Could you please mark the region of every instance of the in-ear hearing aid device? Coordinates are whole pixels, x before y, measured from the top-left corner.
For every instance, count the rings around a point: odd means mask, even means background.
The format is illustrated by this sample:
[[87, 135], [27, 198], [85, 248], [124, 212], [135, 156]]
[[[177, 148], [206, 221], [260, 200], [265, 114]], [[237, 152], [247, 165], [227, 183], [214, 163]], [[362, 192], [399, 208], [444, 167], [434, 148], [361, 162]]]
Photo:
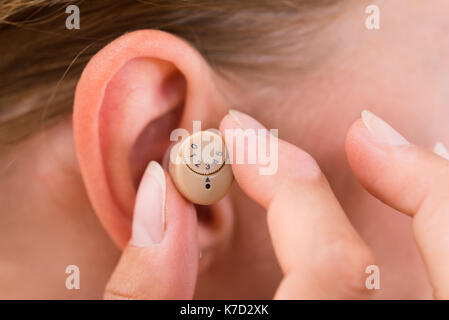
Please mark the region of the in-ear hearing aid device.
[[206, 205], [212, 204], [218, 202], [227, 192], [233, 181], [233, 176], [231, 166], [226, 160], [228, 156], [225, 144], [220, 135], [210, 130], [196, 132], [173, 146], [170, 153], [169, 168], [169, 172], [179, 192], [186, 198], [195, 204]]

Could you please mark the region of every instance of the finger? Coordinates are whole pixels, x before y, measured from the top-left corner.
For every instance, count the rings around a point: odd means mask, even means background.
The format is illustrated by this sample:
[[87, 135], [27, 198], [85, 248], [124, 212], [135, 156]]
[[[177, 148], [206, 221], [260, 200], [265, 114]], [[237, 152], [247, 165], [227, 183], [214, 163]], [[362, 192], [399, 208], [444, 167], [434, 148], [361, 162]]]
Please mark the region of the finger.
[[[282, 140], [278, 140], [278, 151], [270, 155], [272, 159], [277, 156], [278, 168], [273, 175], [260, 175], [259, 171], [263, 166], [259, 160], [256, 164], [236, 163], [239, 155], [247, 153], [251, 145], [258, 145], [259, 141], [265, 137], [265, 133], [256, 134], [254, 129], [264, 129], [262, 125], [247, 115], [232, 110], [221, 122], [220, 129], [224, 136], [232, 158], [232, 168], [237, 182], [246, 194], [266, 209], [269, 228], [275, 251], [284, 274], [284, 278], [275, 295], [276, 299], [331, 298], [367, 298], [369, 293], [365, 285], [366, 267], [374, 263], [373, 254], [361, 239], [350, 223], [331, 190], [324, 176], [311, 156], [298, 148]], [[238, 142], [242, 137], [242, 133], [246, 133], [248, 142], [244, 144]], [[271, 148], [276, 141], [272, 136], [269, 140]]]
[[361, 120], [356, 121], [349, 130], [346, 143], [347, 156], [351, 166], [357, 178], [368, 191], [385, 203], [402, 212], [414, 217], [413, 225], [415, 238], [430, 275], [435, 297], [449, 299], [449, 161], [431, 152], [410, 143], [385, 122], [368, 111], [363, 111]]
[[119, 262], [106, 288], [105, 299], [192, 299], [197, 275], [199, 253], [196, 237], [196, 214], [192, 205], [188, 203], [179, 195], [169, 177], [157, 162], [152, 161], [147, 168], [138, 190], [134, 212], [131, 240], [125, 249]]

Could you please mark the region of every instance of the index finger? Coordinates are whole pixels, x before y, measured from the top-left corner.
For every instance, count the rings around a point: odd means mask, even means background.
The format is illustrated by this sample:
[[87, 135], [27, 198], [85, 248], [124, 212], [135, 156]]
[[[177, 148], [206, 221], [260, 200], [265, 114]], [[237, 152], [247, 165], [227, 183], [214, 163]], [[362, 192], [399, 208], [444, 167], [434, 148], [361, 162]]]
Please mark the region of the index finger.
[[284, 274], [284, 278], [274, 297], [279, 299], [306, 298], [367, 298], [370, 294], [365, 285], [366, 267], [375, 263], [374, 255], [352, 226], [331, 190], [327, 181], [314, 159], [304, 151], [282, 140], [278, 140], [278, 169], [273, 175], [260, 175], [259, 170], [262, 165], [258, 160], [255, 164], [243, 163], [236, 163], [236, 155], [248, 152], [249, 142], [241, 143], [237, 141], [239, 135], [232, 132], [240, 132], [247, 136], [253, 134], [251, 143], [258, 143], [264, 134], [260, 135], [253, 130], [265, 129], [262, 125], [248, 115], [233, 110], [221, 122], [220, 129], [225, 138], [227, 146], [231, 146], [232, 168], [237, 182], [246, 194], [266, 209], [269, 228], [276, 254]]
[[435, 298], [449, 299], [449, 163], [446, 159], [409, 142], [386, 122], [368, 111], [364, 111], [361, 119], [357, 120], [349, 130], [346, 143], [347, 154], [349, 162], [357, 178], [366, 189], [380, 200], [398, 210], [413, 217], [413, 229], [415, 238], [427, 269]]

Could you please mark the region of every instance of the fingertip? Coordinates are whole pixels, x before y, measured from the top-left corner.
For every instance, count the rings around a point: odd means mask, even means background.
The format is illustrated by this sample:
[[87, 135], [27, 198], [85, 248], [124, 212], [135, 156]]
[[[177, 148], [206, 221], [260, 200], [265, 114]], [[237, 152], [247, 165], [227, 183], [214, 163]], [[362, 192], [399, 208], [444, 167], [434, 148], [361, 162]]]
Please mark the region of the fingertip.
[[361, 119], [359, 118], [351, 125], [348, 131], [346, 136], [345, 147], [346, 151], [351, 153], [360, 151], [360, 148], [368, 144], [369, 137], [369, 133], [366, 127]]
[[230, 109], [228, 113], [222, 120], [220, 124], [220, 130], [224, 135], [224, 130], [229, 129], [235, 129], [239, 128], [244, 130], [249, 129], [257, 130], [266, 129], [264, 125], [249, 115], [242, 112], [236, 110]]
[[[222, 120], [219, 127], [224, 137], [227, 147], [231, 146], [230, 155], [234, 176], [241, 189], [251, 198], [266, 208], [278, 189], [287, 181], [296, 180], [306, 182], [317, 182], [327, 184], [326, 180], [314, 158], [303, 150], [292, 144], [277, 138], [275, 135], [268, 135], [264, 136], [259, 134], [264, 128], [261, 123], [249, 116], [240, 112], [233, 111], [234, 114], [228, 114]], [[250, 162], [250, 152], [254, 152], [254, 145], [259, 146], [264, 143], [269, 144], [269, 160], [260, 158], [256, 154]], [[232, 134], [233, 130], [239, 130], [245, 130]], [[263, 138], [270, 137], [265, 140], [258, 140]], [[244, 161], [238, 161], [239, 158]]]
[[228, 129], [234, 129], [239, 127], [238, 123], [233, 119], [229, 113], [222, 118], [222, 119], [219, 126], [219, 130], [223, 136], [224, 138], [225, 136], [225, 130]]
[[386, 150], [374, 140], [371, 134], [361, 119], [357, 119], [351, 126], [348, 131], [345, 142], [345, 148], [348, 162], [359, 181], [363, 184], [369, 183], [374, 179], [381, 168], [385, 163], [383, 160], [386, 154]]
[[363, 156], [363, 152], [362, 148], [364, 144], [362, 140], [363, 140], [364, 131], [366, 130], [361, 119], [358, 119], [352, 124], [347, 133], [345, 143], [345, 148], [348, 160], [351, 166], [360, 162], [360, 158]]

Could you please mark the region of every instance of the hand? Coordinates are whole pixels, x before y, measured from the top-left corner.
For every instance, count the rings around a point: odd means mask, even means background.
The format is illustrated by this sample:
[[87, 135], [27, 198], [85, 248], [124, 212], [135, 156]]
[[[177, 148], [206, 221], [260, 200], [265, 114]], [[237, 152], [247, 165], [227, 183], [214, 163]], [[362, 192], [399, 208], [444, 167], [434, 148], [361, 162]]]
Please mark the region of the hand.
[[[275, 299], [360, 299], [369, 298], [373, 291], [366, 288], [366, 267], [377, 263], [374, 254], [355, 231], [334, 195], [319, 167], [312, 157], [300, 149], [284, 141], [279, 140], [278, 172], [274, 175], [259, 175], [260, 164], [233, 164], [233, 171], [238, 184], [246, 194], [267, 210], [269, 228], [275, 251], [284, 275], [275, 295]], [[386, 123], [365, 110], [363, 120], [357, 120], [348, 132], [346, 147], [348, 158], [355, 175], [366, 189], [379, 199], [394, 208], [414, 217], [415, 237], [428, 270], [436, 298], [449, 298], [449, 163], [446, 159], [409, 143]], [[262, 125], [247, 115], [233, 111], [221, 121], [220, 129], [225, 137], [225, 129], [263, 129]], [[233, 155], [240, 152], [247, 154], [246, 150], [235, 150], [239, 147], [234, 143]]]
[[104, 295], [104, 299], [192, 299], [197, 278], [199, 254], [197, 239], [197, 216], [193, 205], [185, 200], [177, 191], [169, 176], [158, 163], [151, 161], [144, 174], [138, 190], [134, 212], [131, 238], [108, 284]]
[[[352, 226], [334, 195], [325, 177], [312, 157], [300, 149], [284, 141], [279, 140], [279, 168], [275, 175], [259, 175], [259, 164], [233, 164], [233, 171], [237, 182], [244, 192], [267, 210], [269, 229], [276, 254], [284, 274], [274, 298], [279, 299], [370, 299], [372, 292], [365, 287], [367, 266], [376, 264], [373, 252], [364, 242]], [[445, 209], [449, 207], [449, 162], [443, 158], [409, 143], [383, 121], [369, 113], [364, 113], [364, 122], [357, 120], [348, 132], [346, 147], [348, 158], [356, 176], [368, 191], [387, 204], [407, 214], [414, 216], [414, 231], [437, 298], [449, 298], [449, 237], [446, 232], [449, 228], [449, 218]], [[160, 299], [192, 299], [198, 266], [198, 250], [196, 236], [196, 215], [193, 207], [180, 196], [169, 177], [158, 164], [152, 162], [145, 173], [139, 188], [134, 215], [132, 237], [106, 289], [105, 298]], [[226, 129], [260, 129], [262, 125], [247, 115], [232, 111], [233, 116], [226, 116], [219, 127], [223, 134]], [[161, 219], [165, 196], [165, 223]], [[241, 152], [247, 150], [233, 150], [234, 154]]]
[[[295, 146], [278, 139], [278, 171], [273, 175], [259, 175], [259, 164], [236, 164], [234, 160], [232, 166], [236, 181], [244, 192], [267, 210], [268, 225], [275, 252], [284, 276], [275, 294], [274, 299], [329, 299], [352, 298], [369, 298], [371, 292], [365, 288], [365, 267], [376, 263], [372, 252], [359, 236], [347, 218], [315, 160], [308, 154]], [[262, 125], [252, 118], [239, 112], [232, 112], [221, 121], [220, 130], [225, 138], [230, 139], [225, 130], [246, 129], [265, 129]], [[227, 146], [234, 145], [231, 155], [247, 154], [246, 146], [226, 140]]]

